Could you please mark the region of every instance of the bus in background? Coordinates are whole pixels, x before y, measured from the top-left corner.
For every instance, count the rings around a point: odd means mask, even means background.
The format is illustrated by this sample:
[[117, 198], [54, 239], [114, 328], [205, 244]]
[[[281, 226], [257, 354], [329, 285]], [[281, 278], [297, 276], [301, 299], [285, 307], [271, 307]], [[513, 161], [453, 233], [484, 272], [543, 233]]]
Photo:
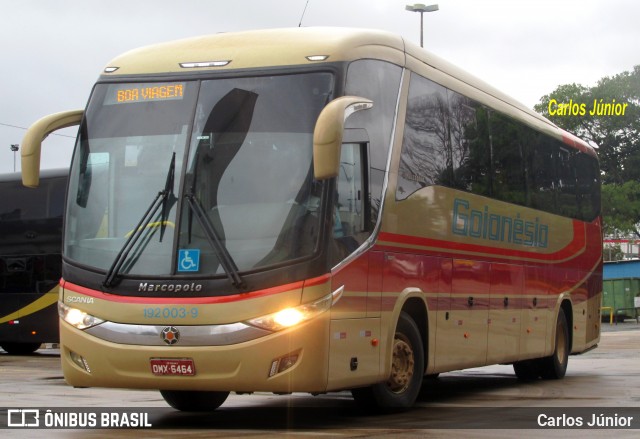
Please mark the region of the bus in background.
[[599, 172], [595, 149], [483, 82], [397, 36], [385, 32], [328, 28], [298, 28], [220, 34], [147, 47], [118, 56], [106, 66], [85, 109], [46, 116], [31, 127], [23, 140], [22, 163], [24, 185], [37, 186], [41, 138], [61, 126], [80, 125], [70, 173], [63, 244], [63, 277], [59, 298], [62, 368], [69, 385], [158, 389], [172, 407], [188, 411], [215, 410], [231, 392], [320, 393], [349, 389], [358, 403], [380, 410], [406, 408], [414, 403], [425, 375], [497, 363], [511, 363], [520, 379], [563, 378], [570, 356], [595, 347], [599, 339], [602, 274]]
[[34, 189], [23, 187], [20, 173], [0, 174], [0, 347], [10, 354], [28, 354], [37, 350], [42, 343], [57, 343], [59, 339], [59, 323], [57, 305], [62, 264], [61, 257], [63, 215], [68, 169], [42, 170], [39, 188]]

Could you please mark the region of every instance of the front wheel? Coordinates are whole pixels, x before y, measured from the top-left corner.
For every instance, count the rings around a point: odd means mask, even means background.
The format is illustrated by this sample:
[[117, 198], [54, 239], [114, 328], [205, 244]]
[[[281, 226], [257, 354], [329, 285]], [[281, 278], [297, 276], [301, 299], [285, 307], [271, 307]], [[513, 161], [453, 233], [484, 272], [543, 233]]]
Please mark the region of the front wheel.
[[224, 403], [230, 392], [202, 391], [184, 391], [160, 390], [161, 395], [170, 406], [180, 411], [193, 412], [205, 412], [214, 411]]
[[401, 312], [397, 325], [392, 348], [392, 360], [391, 373], [386, 382], [378, 383], [367, 388], [352, 389], [352, 394], [356, 402], [367, 409], [386, 411], [392, 411], [406, 409], [413, 405], [421, 388], [424, 371], [424, 353], [421, 335], [417, 326], [413, 320], [408, 314]]

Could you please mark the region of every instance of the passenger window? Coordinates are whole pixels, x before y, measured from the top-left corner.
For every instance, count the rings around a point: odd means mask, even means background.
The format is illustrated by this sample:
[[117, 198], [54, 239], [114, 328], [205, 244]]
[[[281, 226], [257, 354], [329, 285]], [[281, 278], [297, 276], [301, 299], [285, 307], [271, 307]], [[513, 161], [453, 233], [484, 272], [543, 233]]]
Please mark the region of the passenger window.
[[598, 169], [597, 162], [594, 158], [582, 153], [574, 155], [574, 166], [576, 170], [576, 192], [577, 200], [581, 215], [581, 219], [587, 221], [591, 221], [597, 217], [600, 211], [599, 186]]
[[398, 185], [396, 193], [396, 199], [401, 200], [406, 198], [421, 188], [434, 184], [446, 185], [451, 168], [452, 158], [451, 144], [448, 132], [449, 128], [448, 102], [446, 89], [440, 85], [417, 75], [412, 75], [409, 91], [402, 149], [398, 174]]
[[521, 130], [525, 127], [516, 123], [509, 118], [497, 112], [492, 112], [490, 118], [490, 139], [492, 163], [492, 196], [502, 201], [522, 205], [526, 205], [526, 188], [524, 162]]
[[574, 218], [580, 218], [578, 206], [578, 201], [576, 197], [576, 178], [575, 171], [572, 164], [573, 160], [572, 156], [575, 155], [575, 151], [564, 147], [560, 147], [557, 152], [556, 160], [557, 180], [557, 203], [558, 213], [561, 215]]
[[416, 74], [412, 74], [407, 102], [403, 141], [398, 171], [396, 199], [403, 200], [422, 188], [431, 185], [439, 185], [567, 217], [591, 221], [600, 214], [599, 172], [597, 159], [567, 146], [559, 140], [536, 130], [517, 120]]
[[491, 195], [491, 168], [488, 125], [488, 109], [477, 102], [458, 93], [448, 90], [450, 109], [451, 160], [452, 166], [451, 177], [443, 183], [449, 187], [487, 196]]

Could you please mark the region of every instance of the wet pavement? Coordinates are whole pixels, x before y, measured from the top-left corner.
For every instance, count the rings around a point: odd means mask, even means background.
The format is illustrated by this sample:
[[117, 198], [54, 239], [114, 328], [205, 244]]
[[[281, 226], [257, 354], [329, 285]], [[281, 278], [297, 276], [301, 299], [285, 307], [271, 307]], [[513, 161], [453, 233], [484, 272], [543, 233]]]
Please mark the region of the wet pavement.
[[[66, 385], [60, 369], [58, 349], [41, 349], [31, 356], [13, 356], [0, 351], [0, 407], [10, 409], [67, 407], [69, 411], [95, 411], [98, 416], [109, 408], [144, 413], [152, 428], [107, 430], [103, 429], [8, 429], [0, 431], [2, 437], [70, 437], [74, 438], [127, 437], [228, 437], [326, 436], [357, 437], [534, 437], [603, 437], [607, 431], [585, 426], [594, 417], [636, 416], [634, 427], [640, 426], [640, 324], [630, 321], [616, 325], [603, 324], [601, 341], [598, 348], [583, 355], [570, 357], [567, 375], [564, 380], [523, 382], [516, 379], [511, 366], [499, 365], [443, 374], [437, 379], [426, 379], [415, 408], [404, 413], [385, 415], [366, 414], [355, 406], [348, 392], [316, 396], [301, 394], [282, 396], [267, 394], [231, 395], [222, 407], [213, 413], [201, 414], [182, 413], [169, 408], [157, 391], [88, 388], [80, 389]], [[583, 418], [583, 428], [573, 425], [566, 429], [556, 429], [555, 419], [570, 423], [578, 418]], [[639, 430], [622, 429], [615, 430], [615, 437], [638, 437]]]

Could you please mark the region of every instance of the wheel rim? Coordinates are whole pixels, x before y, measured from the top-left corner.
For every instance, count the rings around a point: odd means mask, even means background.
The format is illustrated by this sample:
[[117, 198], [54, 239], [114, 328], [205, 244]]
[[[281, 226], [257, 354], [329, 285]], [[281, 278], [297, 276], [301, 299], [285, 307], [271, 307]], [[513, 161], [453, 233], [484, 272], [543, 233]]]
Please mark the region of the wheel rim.
[[415, 365], [414, 351], [407, 337], [403, 334], [397, 333], [394, 339], [392, 362], [392, 368], [390, 377], [387, 383], [388, 388], [394, 393], [401, 394], [408, 388], [414, 373]]

